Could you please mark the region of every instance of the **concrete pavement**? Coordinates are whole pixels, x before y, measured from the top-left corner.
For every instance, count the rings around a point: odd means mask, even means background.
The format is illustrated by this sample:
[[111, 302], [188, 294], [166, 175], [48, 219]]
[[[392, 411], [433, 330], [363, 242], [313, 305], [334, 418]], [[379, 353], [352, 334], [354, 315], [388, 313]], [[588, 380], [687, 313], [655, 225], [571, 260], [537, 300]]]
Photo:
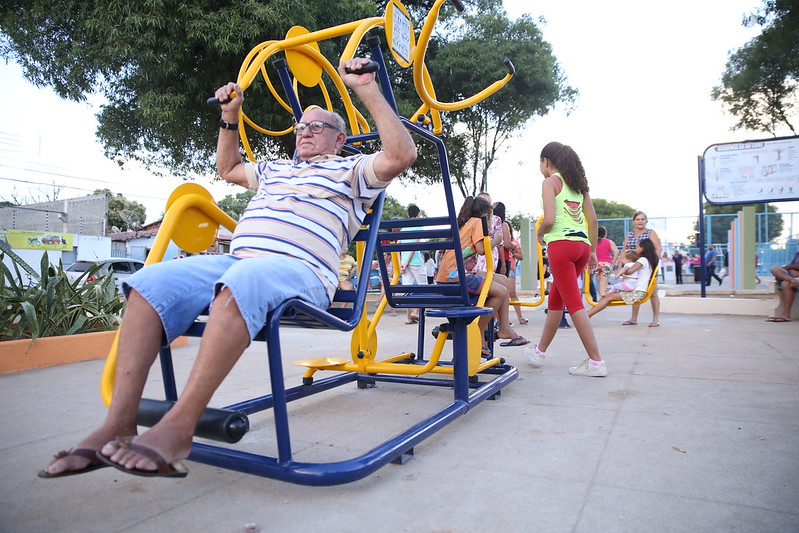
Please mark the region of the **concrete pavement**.
[[[548, 532], [799, 531], [799, 323], [767, 324], [762, 316], [663, 314], [660, 328], [646, 328], [651, 312], [646, 304], [638, 327], [621, 327], [630, 310], [614, 306], [597, 315], [592, 322], [611, 375], [606, 378], [574, 377], [566, 371], [585, 357], [575, 330], [560, 330], [541, 369], [528, 366], [520, 348], [496, 348], [520, 369], [520, 378], [504, 389], [498, 401], [486, 401], [418, 446], [408, 464], [386, 466], [362, 481], [335, 487], [303, 487], [186, 461], [190, 476], [182, 480], [139, 478], [110, 469], [62, 479], [38, 479], [36, 473], [57, 450], [71, 447], [99, 421], [105, 412], [98, 390], [102, 360], [0, 375], [2, 474], [0, 489], [0, 530], [43, 532], [242, 532], [250, 524], [261, 531], [383, 531], [396, 532], [544, 531]], [[451, 399], [451, 391], [380, 383], [376, 389], [362, 390], [347, 386], [290, 404], [297, 459], [316, 461], [342, 459], [357, 455], [419, 420]], [[287, 384], [298, 384], [303, 370], [290, 361], [315, 356], [346, 356], [349, 336], [338, 332], [286, 330], [284, 337]], [[211, 405], [224, 405], [268, 391], [265, 347], [252, 346], [215, 397]], [[415, 326], [406, 326], [403, 314], [382, 319], [378, 351], [388, 354], [415, 348]], [[237, 446], [275, 452], [270, 413], [251, 415], [252, 429]], [[194, 339], [174, 352], [180, 384], [198, 348]], [[542, 308], [524, 310], [531, 323], [516, 330], [534, 341], [543, 323]], [[151, 375], [146, 397], [162, 397], [158, 370]]]

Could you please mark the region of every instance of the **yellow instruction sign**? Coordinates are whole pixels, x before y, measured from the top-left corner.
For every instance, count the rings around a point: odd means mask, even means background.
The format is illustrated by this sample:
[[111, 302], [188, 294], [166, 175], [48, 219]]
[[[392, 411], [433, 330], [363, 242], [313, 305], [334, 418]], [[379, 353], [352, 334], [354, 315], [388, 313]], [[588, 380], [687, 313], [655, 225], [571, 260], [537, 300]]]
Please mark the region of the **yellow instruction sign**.
[[73, 234], [23, 230], [12, 230], [6, 230], [6, 242], [14, 249], [34, 249], [51, 250], [70, 251], [73, 247]]

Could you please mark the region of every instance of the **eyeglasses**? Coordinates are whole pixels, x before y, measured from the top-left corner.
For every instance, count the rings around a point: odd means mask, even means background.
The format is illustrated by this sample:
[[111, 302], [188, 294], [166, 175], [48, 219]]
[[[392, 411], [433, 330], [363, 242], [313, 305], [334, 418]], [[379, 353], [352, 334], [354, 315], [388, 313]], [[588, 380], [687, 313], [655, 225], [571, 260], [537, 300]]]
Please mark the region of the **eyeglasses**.
[[300, 136], [305, 130], [307, 126], [313, 134], [318, 134], [322, 132], [326, 126], [336, 131], [340, 131], [338, 127], [336, 126], [321, 120], [315, 120], [307, 123], [303, 122], [296, 123], [293, 127], [295, 135]]

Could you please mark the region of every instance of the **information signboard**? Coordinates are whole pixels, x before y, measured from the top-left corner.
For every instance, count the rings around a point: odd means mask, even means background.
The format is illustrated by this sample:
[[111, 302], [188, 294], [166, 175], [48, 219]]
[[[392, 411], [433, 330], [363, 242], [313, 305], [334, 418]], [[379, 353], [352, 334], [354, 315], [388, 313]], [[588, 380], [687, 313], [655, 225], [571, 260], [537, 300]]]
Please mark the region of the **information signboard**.
[[702, 177], [705, 197], [710, 204], [719, 205], [790, 201], [799, 200], [799, 136], [793, 136], [732, 143], [716, 144], [708, 147], [702, 157]]
[[407, 10], [403, 4], [397, 0], [391, 0], [386, 8], [385, 17], [385, 27], [386, 35], [390, 45], [390, 49], [394, 58], [401, 67], [406, 68], [412, 64], [411, 56], [415, 45], [413, 29], [411, 20]]

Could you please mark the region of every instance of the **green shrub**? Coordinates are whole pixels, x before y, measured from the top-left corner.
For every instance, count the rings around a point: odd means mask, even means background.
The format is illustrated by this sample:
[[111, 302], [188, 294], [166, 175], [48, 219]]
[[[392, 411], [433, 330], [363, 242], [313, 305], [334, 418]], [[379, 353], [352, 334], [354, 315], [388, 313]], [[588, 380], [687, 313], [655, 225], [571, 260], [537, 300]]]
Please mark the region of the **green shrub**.
[[[43, 337], [112, 330], [118, 327], [125, 304], [117, 291], [112, 274], [101, 276], [98, 271], [100, 265], [92, 266], [74, 283], [69, 282], [60, 262], [57, 268], [49, 264], [47, 253], [43, 255], [38, 273], [13, 252], [7, 244], [0, 241], [0, 283], [2, 287], [0, 294], [0, 340], [35, 339]], [[13, 271], [1, 260], [6, 257], [11, 259]], [[93, 281], [83, 282], [93, 275], [98, 275]]]

